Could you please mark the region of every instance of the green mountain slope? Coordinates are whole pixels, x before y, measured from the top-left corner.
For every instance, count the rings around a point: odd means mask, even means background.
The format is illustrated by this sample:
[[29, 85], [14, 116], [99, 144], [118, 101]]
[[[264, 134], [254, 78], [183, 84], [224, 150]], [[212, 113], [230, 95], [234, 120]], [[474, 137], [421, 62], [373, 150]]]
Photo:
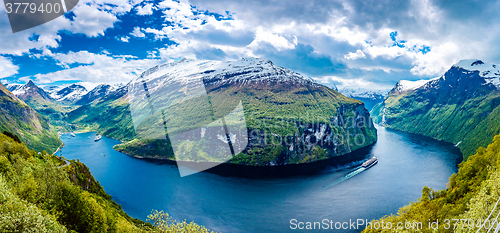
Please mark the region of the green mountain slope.
[[[325, 86], [317, 84], [281, 67], [275, 66], [269, 61], [257, 59], [243, 59], [239, 61], [225, 63], [185, 60], [152, 68], [140, 77], [152, 83], [170, 83], [153, 88], [158, 89], [167, 88], [179, 80], [192, 77], [202, 77], [209, 99], [193, 99], [176, 106], [163, 116], [156, 115], [156, 119], [163, 119], [172, 126], [184, 121], [192, 120], [193, 124], [184, 125], [182, 129], [172, 127], [167, 130], [172, 133], [177, 130], [196, 129], [204, 125], [196, 121], [201, 118], [218, 119], [236, 107], [241, 99], [248, 132], [248, 146], [229, 162], [240, 164], [263, 166], [296, 163], [303, 163], [315, 161], [347, 153], [374, 143], [376, 139], [376, 131], [372, 124], [369, 114], [362, 102], [347, 97]], [[131, 83], [109, 96], [68, 113], [68, 121], [79, 125], [84, 129], [95, 129], [108, 136], [120, 139], [125, 142], [115, 148], [130, 155], [174, 159], [169, 140], [159, 140], [140, 138], [135, 131], [126, 94]], [[176, 96], [181, 99], [190, 89], [188, 80], [187, 89], [168, 90], [156, 99], [155, 103], [169, 102], [167, 97]], [[205, 110], [209, 106], [215, 106], [207, 116], [199, 109]], [[148, 106], [142, 106], [142, 110], [147, 111]], [[160, 74], [169, 71], [170, 76]], [[189, 114], [177, 114], [189, 110]], [[265, 143], [273, 140], [278, 143]], [[218, 69], [225, 70], [218, 74]]]
[[[437, 191], [424, 187], [422, 191], [422, 196], [419, 200], [401, 208], [396, 215], [387, 216], [379, 220], [375, 220], [362, 232], [396, 232], [399, 222], [403, 223], [397, 232], [477, 232], [487, 219], [489, 222], [481, 232], [486, 232], [490, 229], [492, 225], [496, 227], [498, 223], [493, 223], [500, 210], [496, 204], [500, 197], [500, 135], [495, 137], [492, 143], [486, 148], [480, 147], [475, 155], [470, 156], [468, 160], [461, 163], [458, 173], [451, 176], [446, 190]], [[389, 223], [394, 227], [391, 229], [381, 229], [382, 222], [385, 227]], [[439, 224], [435, 225], [436, 229], [429, 228], [429, 224], [437, 221]], [[408, 222], [409, 226], [407, 230], [404, 225]], [[488, 219], [490, 212], [492, 216]]]
[[465, 159], [474, 153], [477, 147], [489, 145], [495, 135], [500, 134], [500, 92], [496, 86], [488, 82], [490, 79], [484, 77], [479, 71], [472, 68], [467, 69], [458, 66], [454, 66], [441, 77], [412, 90], [401, 90], [400, 83], [391, 91], [384, 101], [373, 108], [371, 112], [375, 123], [380, 123], [389, 128], [407, 132], [420, 134], [457, 144], [463, 153]]
[[0, 232], [113, 232], [209, 232], [206, 228], [193, 223], [175, 222], [166, 213], [154, 211], [148, 218], [154, 225], [130, 217], [122, 210], [121, 206], [114, 202], [90, 173], [89, 169], [83, 164], [78, 161], [66, 161], [44, 152], [40, 153], [30, 150], [23, 144], [16, 141], [16, 139], [0, 133]]
[[38, 151], [46, 150], [46, 151], [51, 152], [55, 151], [62, 143], [60, 140], [54, 127], [50, 125], [47, 118], [38, 113], [20, 99], [15, 96], [2, 85], [0, 83], [0, 109], [1, 113], [0, 118], [0, 131], [8, 131], [13, 133], [19, 137], [30, 149], [34, 149]]
[[72, 129], [63, 129], [67, 125], [64, 121], [67, 112], [76, 109], [76, 106], [71, 104], [66, 101], [57, 101], [50, 96], [45, 90], [39, 87], [34, 83], [30, 80], [27, 84], [21, 86], [12, 92], [21, 100], [34, 109], [39, 113], [49, 118], [52, 125], [57, 126], [55, 127], [63, 131], [70, 130]]

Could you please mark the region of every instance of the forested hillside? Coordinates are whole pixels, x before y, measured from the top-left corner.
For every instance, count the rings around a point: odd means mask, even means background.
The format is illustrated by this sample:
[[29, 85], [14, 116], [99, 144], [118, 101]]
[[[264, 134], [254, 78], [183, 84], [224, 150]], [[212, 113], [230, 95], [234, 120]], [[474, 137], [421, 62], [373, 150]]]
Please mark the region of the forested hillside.
[[[372, 144], [376, 142], [376, 130], [373, 126], [369, 113], [361, 101], [349, 98], [330, 88], [312, 81], [290, 70], [275, 65], [269, 60], [249, 58], [228, 62], [212, 61], [203, 61], [184, 59], [151, 68], [125, 86], [96, 101], [68, 113], [67, 121], [79, 126], [84, 130], [95, 130], [106, 136], [122, 140], [124, 143], [115, 147], [118, 151], [134, 156], [168, 159], [175, 159], [170, 141], [144, 138], [136, 133], [129, 103], [130, 97], [129, 89], [145, 82], [150, 85], [151, 95], [159, 97], [151, 101], [158, 103], [168, 103], [187, 99], [179, 109], [190, 109], [188, 114], [179, 114], [180, 111], [172, 111], [168, 114], [164, 114], [165, 122], [174, 125], [191, 118], [199, 120], [177, 128], [173, 127], [168, 129], [169, 133], [185, 130], [197, 130], [196, 135], [218, 141], [216, 131], [206, 125], [230, 112], [220, 110], [235, 109], [241, 99], [248, 138], [236, 138], [242, 145], [248, 143], [242, 152], [233, 157], [229, 162], [238, 164], [256, 166], [266, 166], [305, 163], [321, 160], [348, 153]], [[206, 157], [203, 150], [192, 150], [191, 142], [201, 139], [194, 136], [185, 141], [186, 154], [195, 153], [204, 155], [195, 157]], [[189, 98], [190, 93], [194, 91], [198, 82], [202, 82], [206, 95], [199, 99]], [[201, 128], [206, 128], [208, 134], [201, 133]], [[215, 157], [208, 157], [208, 161], [217, 161]], [[136, 112], [146, 112], [147, 109], [136, 109]], [[174, 89], [176, 85], [185, 89]], [[209, 111], [208, 106], [216, 106]], [[152, 130], [157, 127], [145, 127]], [[271, 145], [271, 141], [279, 142]]]
[[498, 83], [500, 79], [500, 74], [495, 65], [487, 64], [479, 60], [464, 60], [453, 66], [442, 76], [411, 88], [405, 88], [403, 81], [399, 82], [389, 94], [383, 102], [375, 106], [371, 112], [375, 122], [383, 125], [388, 128], [424, 135], [437, 139], [457, 144], [464, 155], [464, 159], [473, 154], [480, 145], [484, 147], [492, 142], [494, 136], [500, 134], [500, 93]]
[[0, 83], [0, 132], [8, 131], [14, 134], [30, 148], [39, 151], [45, 150], [51, 153], [55, 151], [62, 143], [60, 140], [55, 128], [49, 123], [49, 119], [36, 111], [9, 91]]
[[[490, 228], [495, 219], [498, 223], [498, 214], [500, 211], [500, 207], [496, 206], [500, 196], [500, 136], [495, 136], [494, 140], [487, 148], [479, 147], [475, 155], [470, 156], [468, 160], [461, 163], [458, 173], [454, 174], [450, 177], [447, 189], [443, 190], [433, 190], [425, 186], [422, 191], [422, 196], [419, 200], [401, 208], [397, 214], [385, 217], [379, 220], [375, 220], [371, 222], [372, 226], [379, 226], [379, 230], [374, 227], [369, 227], [363, 232], [437, 232], [429, 228], [429, 223], [439, 221], [438, 232], [476, 232], [481, 226], [484, 232], [488, 231], [486, 227]], [[395, 229], [400, 221], [402, 224], [409, 222], [412, 229]], [[386, 227], [389, 221], [394, 228], [382, 230], [380, 227], [383, 221]], [[484, 227], [483, 224], [490, 214], [489, 222]], [[415, 223], [421, 223], [421, 229], [416, 229], [415, 226], [420, 225]], [[456, 221], [452, 219], [465, 219], [465, 221]]]
[[44, 151], [39, 153], [29, 149], [13, 135], [0, 134], [0, 232], [154, 232], [209, 232], [206, 228], [193, 223], [175, 222], [166, 213], [154, 211], [148, 218], [154, 225], [130, 217], [112, 199], [92, 176], [86, 166], [78, 161], [68, 161], [62, 160]]

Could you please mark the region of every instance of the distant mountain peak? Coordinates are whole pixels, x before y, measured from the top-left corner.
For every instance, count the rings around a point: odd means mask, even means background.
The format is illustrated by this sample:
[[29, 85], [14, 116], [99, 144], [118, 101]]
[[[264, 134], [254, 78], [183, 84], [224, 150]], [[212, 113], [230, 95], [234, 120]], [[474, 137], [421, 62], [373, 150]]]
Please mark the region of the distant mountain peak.
[[320, 85], [310, 79], [288, 69], [273, 64], [270, 60], [258, 58], [243, 58], [238, 60], [228, 61], [199, 60], [187, 59], [183, 59], [173, 62], [155, 66], [142, 73], [139, 79], [156, 79], [164, 76], [164, 82], [187, 82], [202, 77], [204, 82], [211, 85], [216, 86], [229, 84], [230, 85], [237, 84], [244, 85], [247, 83], [266, 83], [295, 84]]
[[84, 105], [92, 102], [98, 99], [101, 99], [107, 96], [111, 93], [122, 87], [122, 84], [116, 84], [112, 85], [104, 83], [97, 85], [96, 87], [89, 91], [78, 100], [75, 104], [80, 105]]
[[405, 80], [401, 80], [397, 82], [395, 86], [395, 87], [389, 92], [394, 94], [401, 93], [414, 90], [424, 85], [431, 80], [419, 80], [413, 81]]
[[29, 80], [27, 84], [21, 85], [13, 85], [11, 86], [9, 85], [8, 89], [15, 95], [23, 101], [34, 98], [42, 98], [47, 100], [51, 100], [52, 99], [50, 95], [44, 90], [43, 89], [38, 87], [32, 80]]
[[478, 71], [480, 77], [484, 78], [487, 84], [492, 84], [498, 89], [500, 89], [500, 71], [495, 64], [491, 64], [483, 62], [482, 60], [474, 59], [469, 59], [465, 60], [462, 60], [452, 66], [452, 68], [463, 69], [471, 72], [475, 72]]
[[460, 68], [471, 71], [479, 71], [481, 76], [486, 77], [496, 76], [500, 76], [500, 72], [495, 64], [489, 64], [477, 59], [468, 59], [466, 60], [462, 60], [452, 66], [453, 67]]
[[388, 91], [389, 90], [368, 90], [361, 88], [344, 88], [338, 89], [334, 84], [334, 88], [331, 89], [333, 89], [348, 97], [355, 98], [371, 99], [375, 100], [378, 99], [382, 99], [387, 95]]
[[80, 98], [88, 92], [86, 88], [84, 86], [76, 84], [72, 84], [68, 86], [58, 90], [53, 90], [55, 91], [51, 93], [51, 96], [55, 99], [59, 101], [72, 102], [78, 101]]

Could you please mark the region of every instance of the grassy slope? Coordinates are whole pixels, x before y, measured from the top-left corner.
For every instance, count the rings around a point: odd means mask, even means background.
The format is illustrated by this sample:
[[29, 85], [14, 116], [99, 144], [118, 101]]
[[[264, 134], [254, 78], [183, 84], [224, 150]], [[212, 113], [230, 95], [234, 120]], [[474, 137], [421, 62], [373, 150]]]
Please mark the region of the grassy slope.
[[[379, 220], [372, 221], [372, 225], [376, 222], [391, 222], [394, 227], [399, 222], [422, 222], [423, 229], [419, 231], [426, 232], [435, 232], [428, 228], [429, 222], [439, 221], [439, 228], [438, 232], [476, 232], [479, 225], [477, 219], [485, 220], [494, 208], [496, 202], [500, 196], [500, 136], [496, 136], [493, 141], [487, 148], [479, 147], [475, 155], [470, 156], [468, 160], [461, 163], [458, 173], [451, 175], [447, 190], [435, 191], [425, 187], [422, 192], [422, 197], [417, 201], [400, 209], [396, 215], [387, 216]], [[449, 229], [445, 229], [447, 226], [446, 219], [472, 219], [476, 222], [470, 225], [459, 223], [454, 231], [454, 225], [455, 221], [451, 221]], [[368, 229], [363, 232], [397, 232], [395, 230]], [[500, 209], [496, 208], [495, 212], [492, 215], [491, 222], [498, 213]], [[413, 232], [410, 230], [401, 230], [398, 232]]]
[[52, 101], [46, 100], [42, 98], [31, 98], [25, 101], [25, 103], [34, 109], [39, 113], [44, 116], [45, 116], [50, 120], [51, 124], [55, 126], [57, 130], [64, 131], [70, 131], [72, 130], [67, 124], [64, 120], [67, 113], [79, 107], [78, 106]]
[[128, 102], [123, 98], [118, 98], [108, 97], [102, 101], [94, 102], [88, 105], [84, 105], [69, 113], [66, 120], [69, 122], [78, 124], [80, 130], [94, 130], [106, 136], [125, 141], [132, 140], [135, 136], [135, 132], [130, 113]]
[[423, 99], [419, 93], [412, 92], [404, 94], [388, 96], [384, 102], [379, 104], [372, 109], [372, 114], [376, 123], [380, 123], [385, 110], [386, 127], [412, 133], [421, 134], [456, 144], [460, 142], [459, 147], [464, 155], [465, 159], [474, 153], [475, 149], [479, 146], [485, 146], [489, 144], [495, 135], [500, 134], [500, 94], [496, 92], [488, 95], [470, 99], [462, 103], [451, 103], [447, 104], [437, 103], [433, 103], [426, 99]]
[[68, 232], [138, 232], [210, 232], [205, 227], [192, 223], [182, 222], [178, 223], [174, 221], [166, 214], [162, 212], [153, 212], [148, 218], [154, 225], [130, 217], [122, 210], [121, 206], [114, 202], [93, 177], [86, 166], [78, 161], [71, 161], [68, 165], [62, 160], [52, 155], [44, 153], [37, 153], [4, 134], [0, 134], [0, 232]]
[[0, 84], [0, 113], [0, 131], [8, 131], [18, 135], [21, 140], [26, 143], [29, 148], [34, 149], [38, 151], [45, 150], [49, 152], [53, 152], [62, 144], [54, 127], [48, 123], [48, 119], [34, 110], [25, 103], [16, 97]]
[[68, 230], [75, 230], [79, 232], [110, 232], [114, 230], [120, 232], [139, 232], [143, 230], [152, 229], [152, 226], [131, 218], [122, 211], [120, 206], [116, 204], [94, 179], [83, 164], [75, 161], [65, 167], [63, 162], [51, 155], [30, 150], [24, 145], [0, 133], [0, 190], [1, 194], [0, 216], [0, 228], [2, 232], [18, 230], [22, 232], [27, 230], [39, 232], [64, 232]]

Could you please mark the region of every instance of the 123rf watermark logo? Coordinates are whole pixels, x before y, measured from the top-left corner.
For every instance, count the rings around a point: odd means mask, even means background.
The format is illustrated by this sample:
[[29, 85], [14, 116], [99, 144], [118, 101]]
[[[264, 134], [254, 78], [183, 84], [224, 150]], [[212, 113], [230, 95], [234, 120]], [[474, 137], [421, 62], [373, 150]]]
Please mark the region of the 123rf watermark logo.
[[75, 7], [79, 0], [4, 0], [4, 4], [13, 33], [19, 32], [48, 22], [70, 11]]

